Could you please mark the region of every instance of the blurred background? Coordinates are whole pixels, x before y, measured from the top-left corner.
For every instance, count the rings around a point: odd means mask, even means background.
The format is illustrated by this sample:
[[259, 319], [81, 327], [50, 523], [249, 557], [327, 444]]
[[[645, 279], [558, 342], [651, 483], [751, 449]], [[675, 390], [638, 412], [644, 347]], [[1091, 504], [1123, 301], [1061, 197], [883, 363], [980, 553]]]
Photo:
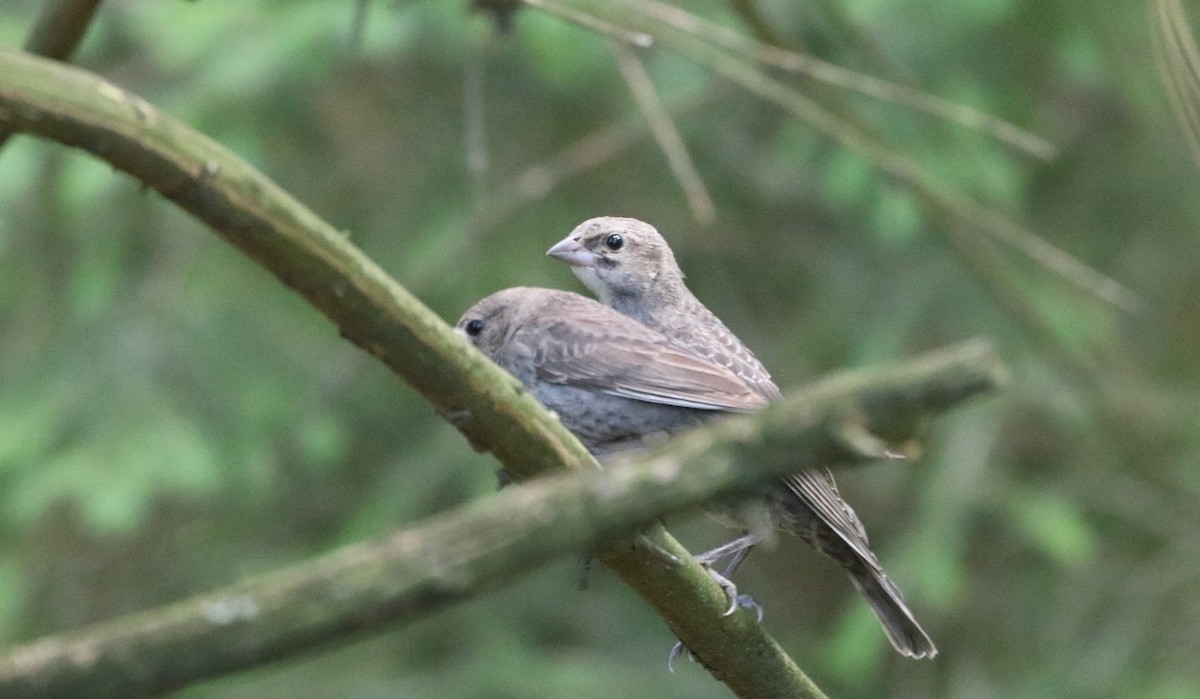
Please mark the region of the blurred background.
[[[934, 662], [899, 658], [837, 567], [794, 542], [752, 556], [739, 582], [766, 607], [765, 626], [826, 691], [837, 697], [1200, 697], [1200, 360], [1200, 175], [1162, 77], [1187, 78], [1168, 56], [1152, 4], [1050, 1], [710, 0], [683, 4], [715, 27], [798, 52], [1001, 118], [1053, 143], [1054, 153], [1004, 142], [982, 128], [884, 101], [741, 56], [737, 74], [715, 30], [677, 42], [666, 28], [649, 49], [617, 49], [602, 29], [664, 6], [565, 2], [599, 21], [587, 29], [539, 8], [473, 10], [462, 2], [110, 2], [103, 3], [73, 62], [141, 96], [238, 153], [336, 226], [450, 323], [477, 298], [509, 285], [583, 288], [543, 251], [587, 217], [626, 214], [654, 223], [673, 245], [694, 291], [748, 343], [787, 389], [841, 368], [880, 364], [981, 334], [994, 339], [1014, 372], [1009, 389], [931, 424], [922, 459], [842, 473], [843, 492], [864, 519], [880, 557], [942, 653]], [[12, 644], [171, 601], [376, 535], [494, 491], [496, 462], [476, 453], [409, 388], [339, 336], [327, 320], [216, 236], [123, 174], [81, 153], [21, 135], [0, 150], [0, 644]], [[672, 636], [652, 610], [608, 573], [567, 559], [534, 572], [513, 586], [368, 640], [184, 690], [183, 697], [724, 697], [729, 692], [695, 664], [665, 669]], [[0, 4], [0, 45], [19, 48], [42, 3], [14, 0]], [[669, 525], [695, 551], [727, 535], [703, 517], [675, 517]], [[889, 177], [876, 165], [890, 152], [916, 175]], [[835, 118], [815, 124], [795, 100], [810, 100]], [[780, 85], [788, 98], [770, 101], [750, 83]]]

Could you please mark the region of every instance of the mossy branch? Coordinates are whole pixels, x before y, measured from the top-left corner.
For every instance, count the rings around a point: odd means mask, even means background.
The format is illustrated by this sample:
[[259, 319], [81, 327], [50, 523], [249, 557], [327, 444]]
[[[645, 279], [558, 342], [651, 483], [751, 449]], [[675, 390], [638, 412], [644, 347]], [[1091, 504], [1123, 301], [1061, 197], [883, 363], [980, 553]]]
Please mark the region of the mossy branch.
[[[511, 378], [487, 360], [333, 228], [236, 156], [135, 96], [86, 72], [17, 52], [0, 50], [0, 125], [85, 150], [123, 170], [197, 217], [312, 303], [334, 322], [343, 336], [373, 354], [424, 395], [439, 411], [457, 416], [456, 423], [476, 448], [491, 450], [510, 472], [524, 479], [553, 470], [595, 471], [597, 464], [580, 444]], [[653, 547], [608, 546], [597, 555], [661, 612], [675, 633], [702, 658], [713, 674], [740, 696], [813, 696], [817, 690], [761, 627], [737, 616], [723, 618], [724, 592], [692, 563], [688, 553], [658, 525], [652, 525], [642, 539]], [[406, 610], [431, 608], [438, 599], [424, 599], [420, 607], [405, 606], [394, 597], [371, 610], [344, 611], [319, 632], [273, 623], [275, 642], [254, 652], [260, 662], [393, 619]], [[203, 644], [178, 655], [156, 655], [157, 661], [174, 663], [172, 686], [252, 664], [209, 657], [222, 646]], [[93, 663], [97, 660], [74, 645], [67, 661]], [[238, 616], [244, 608], [218, 605], [217, 610]], [[142, 678], [143, 687], [165, 687], [160, 681]], [[40, 654], [20, 654], [24, 668]], [[280, 574], [296, 583], [295, 570]], [[270, 600], [261, 600], [256, 610], [268, 609]], [[837, 448], [812, 453], [836, 456]], [[664, 560], [682, 561], [683, 565], [662, 566]], [[235, 644], [234, 656], [250, 651]]]
[[[343, 336], [381, 360], [454, 422], [476, 448], [490, 450], [510, 473], [522, 479], [557, 470], [595, 470], [599, 466], [578, 441], [509, 375], [498, 368], [383, 271], [339, 232], [234, 154], [137, 97], [88, 72], [18, 52], [0, 49], [0, 125], [88, 151], [127, 173], [181, 207], [259, 263], [331, 319]], [[762, 683], [802, 685], [803, 673], [766, 633], [758, 626], [746, 630], [736, 643], [770, 649], [756, 657], [709, 667], [737, 693], [750, 697]], [[719, 589], [710, 578], [684, 575], [684, 569], [650, 573], [636, 552], [614, 551], [602, 558], [632, 587], [654, 604], [653, 596], [673, 595], [678, 599], [720, 595]], [[689, 617], [667, 620], [680, 638], [691, 645], [694, 635], [720, 619], [693, 610]], [[647, 535], [672, 557], [687, 558], [688, 552], [657, 525]]]
[[[313, 560], [208, 594], [67, 634], [42, 639], [0, 658], [0, 696], [125, 696], [168, 690], [406, 622], [515, 579], [556, 556], [600, 545], [651, 523], [661, 515], [709, 500], [715, 495], [747, 491], [769, 477], [791, 472], [801, 462], [844, 464], [864, 462], [878, 455], [841, 438], [848, 429], [905, 434], [916, 416], [939, 412], [998, 385], [1004, 371], [986, 343], [972, 342], [891, 368], [842, 374], [796, 394], [758, 414], [728, 419], [597, 471], [551, 476], [522, 484], [372, 543], [354, 545]], [[693, 558], [656, 547], [661, 535], [630, 537], [599, 555], [618, 572], [634, 567], [656, 594], [647, 596], [674, 627], [682, 619], [704, 617], [703, 632], [690, 632], [690, 647], [714, 672], [737, 663], [756, 664], [753, 657], [772, 648], [741, 645], [758, 628], [753, 613], [720, 616], [727, 603], [723, 593], [711, 594], [707, 583], [688, 586], [689, 595], [677, 596], [677, 579], [710, 582]], [[802, 674], [781, 684], [763, 681], [739, 691], [743, 696], [823, 696]]]

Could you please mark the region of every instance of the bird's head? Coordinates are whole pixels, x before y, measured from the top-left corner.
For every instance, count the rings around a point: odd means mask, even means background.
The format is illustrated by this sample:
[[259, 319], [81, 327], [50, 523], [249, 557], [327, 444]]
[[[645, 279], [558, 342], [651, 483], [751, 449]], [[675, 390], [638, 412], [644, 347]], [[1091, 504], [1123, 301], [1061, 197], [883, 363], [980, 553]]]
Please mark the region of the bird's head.
[[483, 299], [464, 312], [456, 324], [455, 329], [491, 359], [498, 360], [512, 333], [519, 328], [522, 315], [529, 305], [527, 296], [535, 295], [535, 290], [518, 287], [495, 293]]
[[632, 218], [600, 217], [588, 220], [578, 226], [565, 238], [547, 251], [547, 255], [569, 264], [576, 275], [606, 306], [624, 299], [647, 297], [666, 287], [682, 284], [683, 275], [667, 243], [653, 226]]

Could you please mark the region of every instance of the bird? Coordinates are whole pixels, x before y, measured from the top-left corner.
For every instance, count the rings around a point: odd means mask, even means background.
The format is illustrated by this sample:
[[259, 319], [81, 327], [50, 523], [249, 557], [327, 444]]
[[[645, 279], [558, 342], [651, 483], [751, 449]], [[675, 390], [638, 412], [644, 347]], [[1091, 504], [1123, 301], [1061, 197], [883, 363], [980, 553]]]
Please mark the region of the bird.
[[[715, 365], [729, 369], [766, 402], [776, 400], [782, 394], [761, 362], [686, 286], [683, 273], [665, 239], [652, 225], [634, 218], [599, 217], [585, 221], [547, 251], [547, 255], [567, 263], [578, 278], [606, 306], [666, 336], [670, 342]], [[853, 508], [840, 495], [830, 470], [821, 467], [792, 474], [766, 490], [768, 511], [775, 527], [802, 539], [841, 566], [877, 616], [892, 646], [901, 654], [913, 659], [936, 657], [936, 646], [912, 614], [870, 547], [866, 530]], [[730, 576], [762, 535], [751, 532], [706, 555], [735, 555], [725, 574]]]
[[[594, 300], [572, 292], [516, 286], [489, 295], [464, 312], [454, 328], [494, 362], [514, 376], [602, 463], [611, 455], [650, 444], [721, 415], [756, 411], [766, 406], [769, 401], [743, 381], [734, 371], [706, 360], [672, 342], [669, 338]], [[711, 567], [711, 561], [702, 557], [698, 559], [732, 600], [727, 615], [740, 607], [755, 608], [761, 621], [762, 609], [751, 597], [738, 594], [735, 585]], [[722, 518], [729, 506], [717, 505], [709, 511]], [[684, 647], [679, 642], [671, 653], [667, 666]]]
[[748, 412], [763, 408], [768, 402], [730, 370], [707, 361], [673, 343], [663, 335], [591, 299], [572, 292], [516, 286], [489, 295], [464, 312], [455, 328], [494, 362], [514, 376], [599, 459], [699, 425], [718, 414]]

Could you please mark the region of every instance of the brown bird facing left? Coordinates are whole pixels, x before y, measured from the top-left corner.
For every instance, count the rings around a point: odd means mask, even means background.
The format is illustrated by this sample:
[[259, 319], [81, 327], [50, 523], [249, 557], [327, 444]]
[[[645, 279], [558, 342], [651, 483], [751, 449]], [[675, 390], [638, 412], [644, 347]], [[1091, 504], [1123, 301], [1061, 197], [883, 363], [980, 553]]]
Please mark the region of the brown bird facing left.
[[744, 412], [763, 408], [767, 401], [726, 368], [708, 362], [671, 343], [666, 337], [588, 298], [570, 292], [546, 289], [515, 287], [492, 294], [468, 309], [455, 325], [477, 348], [523, 383], [598, 458], [626, 448], [639, 446], [649, 439], [699, 425], [721, 412]]
[[[606, 305], [666, 336], [671, 342], [716, 365], [728, 368], [765, 401], [779, 398], [779, 390], [759, 360], [685, 285], [684, 277], [669, 246], [654, 227], [633, 218], [603, 217], [587, 220], [546, 253], [571, 265], [576, 275]], [[937, 649], [905, 604], [899, 590], [886, 575], [870, 547], [865, 529], [851, 506], [841, 498], [831, 473], [826, 468], [796, 473], [768, 491], [768, 508], [775, 526], [810, 543], [816, 549], [840, 564], [875, 612], [895, 650], [910, 658], [933, 658]], [[759, 538], [750, 533], [720, 550], [723, 555], [736, 554], [730, 573]]]

